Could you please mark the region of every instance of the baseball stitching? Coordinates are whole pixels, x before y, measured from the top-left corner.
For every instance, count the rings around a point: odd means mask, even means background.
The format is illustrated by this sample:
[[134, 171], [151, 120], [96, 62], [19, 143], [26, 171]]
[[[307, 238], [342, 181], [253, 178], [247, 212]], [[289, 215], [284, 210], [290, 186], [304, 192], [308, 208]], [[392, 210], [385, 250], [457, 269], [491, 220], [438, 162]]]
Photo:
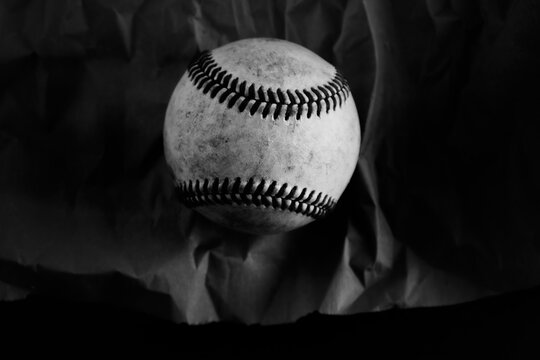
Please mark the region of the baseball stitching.
[[193, 207], [205, 205], [251, 205], [269, 207], [278, 210], [286, 210], [318, 219], [324, 216], [335, 207], [336, 203], [335, 199], [320, 192], [310, 191], [304, 187], [301, 191], [297, 186], [290, 186], [286, 183], [280, 185], [275, 181], [255, 180], [251, 177], [248, 182], [236, 177], [233, 182], [229, 178], [211, 180], [207, 179], [194, 181], [190, 180], [179, 183], [177, 189], [181, 201], [189, 207]]
[[[304, 113], [308, 119], [314, 115], [320, 116], [322, 112], [328, 112], [342, 106], [350, 95], [349, 85], [338, 70], [332, 79], [323, 85], [302, 89], [266, 89], [260, 85], [257, 90], [254, 83], [249, 84], [218, 66], [210, 51], [204, 51], [188, 65], [188, 76], [195, 87], [212, 98], [218, 98], [219, 103], [227, 103], [227, 108], [232, 108], [236, 105], [239, 112], [249, 111], [252, 116], [258, 112], [264, 118], [271, 117], [275, 120], [281, 117], [287, 121], [292, 117], [299, 121]], [[246, 181], [236, 177], [233, 182], [229, 178], [219, 179], [211, 179], [183, 181], [177, 185], [177, 193], [181, 201], [188, 207], [194, 207], [208, 205], [237, 205], [265, 207], [277, 210], [286, 210], [317, 219], [323, 217], [336, 206], [336, 200], [326, 194], [310, 191], [306, 188], [300, 189], [296, 186], [290, 186], [286, 183], [281, 185], [274, 181], [256, 181], [252, 178]]]
[[249, 84], [245, 81], [240, 82], [238, 77], [232, 78], [232, 74], [218, 65], [209, 50], [203, 52], [188, 65], [188, 72], [189, 78], [197, 88], [205, 94], [210, 93], [211, 98], [217, 98], [220, 103], [227, 102], [227, 107], [232, 108], [238, 103], [237, 109], [240, 113], [247, 110], [252, 116], [259, 111], [263, 119], [270, 116], [275, 120], [281, 117], [287, 120], [292, 117], [299, 121], [304, 113], [309, 118], [315, 113], [318, 117], [323, 112], [328, 112], [342, 106], [350, 95], [350, 90], [347, 82], [338, 70], [332, 79], [323, 85], [304, 89], [288, 89], [284, 90], [279, 88], [275, 90], [261, 86], [256, 90], [255, 84]]

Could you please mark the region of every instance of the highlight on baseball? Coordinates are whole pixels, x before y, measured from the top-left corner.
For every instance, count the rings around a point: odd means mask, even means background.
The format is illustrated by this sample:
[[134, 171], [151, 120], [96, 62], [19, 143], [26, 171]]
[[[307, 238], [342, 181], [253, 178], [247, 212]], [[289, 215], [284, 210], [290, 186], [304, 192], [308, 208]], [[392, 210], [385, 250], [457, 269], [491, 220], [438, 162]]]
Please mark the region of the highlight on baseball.
[[308, 49], [288, 41], [265, 38], [254, 38], [233, 42], [210, 51], [203, 51], [193, 60], [175, 88], [167, 108], [164, 125], [164, 148], [166, 161], [172, 172], [180, 199], [186, 205], [214, 222], [242, 232], [261, 234], [281, 233], [295, 229], [325, 216], [332, 211], [350, 180], [357, 163], [360, 146], [360, 124], [354, 101], [347, 82], [336, 68]]

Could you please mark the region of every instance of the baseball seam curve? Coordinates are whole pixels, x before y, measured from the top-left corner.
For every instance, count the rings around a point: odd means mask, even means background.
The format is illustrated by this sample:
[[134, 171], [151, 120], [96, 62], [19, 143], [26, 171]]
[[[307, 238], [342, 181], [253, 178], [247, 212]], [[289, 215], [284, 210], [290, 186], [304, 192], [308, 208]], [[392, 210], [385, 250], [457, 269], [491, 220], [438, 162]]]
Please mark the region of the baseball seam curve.
[[306, 188], [300, 189], [296, 186], [291, 186], [286, 183], [279, 185], [277, 181], [257, 180], [251, 178], [245, 181], [238, 177], [232, 181], [228, 177], [221, 179], [217, 178], [211, 179], [182, 181], [177, 184], [177, 194], [182, 202], [189, 207], [194, 207], [208, 205], [243, 205], [247, 206], [254, 205], [258, 207], [270, 207], [277, 210], [286, 210], [318, 219], [324, 216], [336, 206], [336, 200], [323, 192], [310, 191]]
[[255, 84], [242, 81], [218, 65], [211, 52], [207, 50], [198, 55], [188, 66], [188, 76], [194, 86], [205, 94], [209, 93], [211, 98], [218, 98], [219, 103], [227, 103], [227, 108], [233, 108], [236, 104], [239, 112], [249, 111], [252, 116], [259, 111], [263, 119], [271, 116], [275, 120], [281, 117], [287, 121], [291, 118], [301, 119], [304, 113], [308, 119], [315, 114], [319, 117], [322, 112], [328, 112], [342, 106], [350, 95], [349, 85], [340, 72], [336, 70], [334, 77], [325, 84], [303, 89], [275, 89], [269, 88], [265, 89], [262, 85], [257, 88]]

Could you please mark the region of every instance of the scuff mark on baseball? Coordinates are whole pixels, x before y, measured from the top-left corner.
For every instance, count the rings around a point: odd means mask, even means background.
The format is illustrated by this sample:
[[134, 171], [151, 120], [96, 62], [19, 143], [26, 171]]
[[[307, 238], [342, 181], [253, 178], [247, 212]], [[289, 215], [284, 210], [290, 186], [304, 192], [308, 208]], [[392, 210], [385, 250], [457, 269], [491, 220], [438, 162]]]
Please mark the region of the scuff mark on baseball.
[[180, 200], [185, 204], [210, 219], [225, 226], [244, 232], [262, 234], [290, 231], [326, 215], [332, 210], [350, 180], [358, 159], [361, 138], [358, 114], [347, 82], [335, 68], [317, 55], [301, 46], [282, 40], [257, 38], [241, 40], [201, 54], [192, 61], [173, 93], [167, 109], [164, 126], [164, 147], [166, 160], [174, 176]]

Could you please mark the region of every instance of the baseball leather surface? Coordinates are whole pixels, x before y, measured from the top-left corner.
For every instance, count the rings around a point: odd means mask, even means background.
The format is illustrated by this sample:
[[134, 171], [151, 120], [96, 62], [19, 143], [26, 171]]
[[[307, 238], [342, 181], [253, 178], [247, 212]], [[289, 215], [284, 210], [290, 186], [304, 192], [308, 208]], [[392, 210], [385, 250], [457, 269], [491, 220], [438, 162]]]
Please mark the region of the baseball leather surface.
[[176, 88], [169, 103], [164, 126], [164, 142], [165, 156], [174, 176], [181, 201], [213, 221], [240, 231], [263, 234], [289, 231], [326, 215], [335, 205], [348, 183], [356, 166], [360, 144], [360, 129], [357, 111], [347, 83], [340, 73], [331, 65], [314, 53], [298, 45], [286, 41], [273, 39], [247, 39], [231, 43], [211, 51], [205, 51], [192, 61]]

